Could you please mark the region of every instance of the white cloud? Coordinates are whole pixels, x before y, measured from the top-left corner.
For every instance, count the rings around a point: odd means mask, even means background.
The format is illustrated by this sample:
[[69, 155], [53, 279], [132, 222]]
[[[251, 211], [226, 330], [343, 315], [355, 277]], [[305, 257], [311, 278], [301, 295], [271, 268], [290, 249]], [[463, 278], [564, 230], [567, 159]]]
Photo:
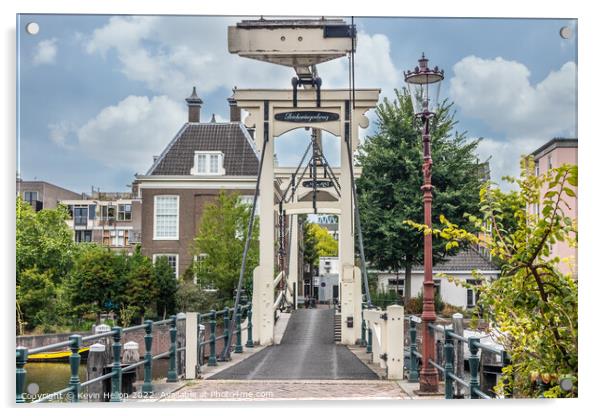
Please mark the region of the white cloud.
[[[116, 52], [123, 74], [130, 79], [144, 82], [147, 87], [159, 94], [165, 94], [174, 99], [180, 100], [188, 94], [192, 85], [196, 85], [200, 93], [209, 93], [220, 87], [231, 88], [235, 86], [242, 88], [266, 87], [275, 88], [290, 88], [290, 81], [294, 74], [292, 68], [246, 59], [229, 53], [227, 43], [227, 27], [236, 23], [238, 19], [221, 17], [202, 18], [194, 17], [160, 17], [156, 16], [130, 17], [112, 17], [106, 25], [95, 30], [85, 43], [86, 52], [105, 55], [112, 50]], [[389, 40], [384, 34], [371, 35], [359, 32], [356, 59], [356, 86], [392, 88], [399, 83], [399, 75], [391, 61]], [[348, 86], [347, 58], [341, 58], [318, 66], [318, 71], [323, 80], [323, 88], [339, 88]]]
[[498, 183], [503, 190], [508, 190], [513, 186], [501, 180], [503, 176], [509, 176], [518, 177], [520, 173], [520, 164], [521, 156], [529, 154], [548, 141], [548, 139], [536, 138], [516, 138], [504, 140], [497, 140], [490, 138], [484, 138], [478, 146], [477, 153], [481, 161], [489, 160], [491, 174], [491, 178], [494, 182]]
[[49, 136], [52, 141], [59, 146], [68, 147], [68, 136], [72, 133], [76, 131], [76, 127], [73, 123], [66, 121], [61, 121], [57, 123], [52, 123], [48, 125], [49, 131]]
[[576, 63], [567, 61], [558, 71], [553, 71], [543, 80], [534, 86], [529, 80], [530, 72], [526, 66], [516, 61], [508, 61], [499, 57], [489, 60], [469, 55], [453, 66], [454, 75], [451, 81], [450, 95], [453, 100], [463, 111], [464, 115], [480, 119], [492, 128], [510, 138], [527, 137], [545, 137], [549, 139], [556, 135], [574, 136], [577, 124], [576, 113]]
[[35, 48], [32, 61], [34, 65], [50, 64], [54, 64], [56, 60], [57, 50], [58, 52], [57, 42], [57, 38], [53, 38], [40, 41]]
[[103, 163], [108, 167], [121, 169], [130, 168], [137, 173], [144, 173], [152, 164], [152, 157], [159, 154], [181, 126], [186, 117], [185, 107], [165, 96], [157, 96], [150, 98], [142, 96], [128, 96], [116, 105], [104, 108], [94, 117], [77, 130], [78, 147], [87, 155]]

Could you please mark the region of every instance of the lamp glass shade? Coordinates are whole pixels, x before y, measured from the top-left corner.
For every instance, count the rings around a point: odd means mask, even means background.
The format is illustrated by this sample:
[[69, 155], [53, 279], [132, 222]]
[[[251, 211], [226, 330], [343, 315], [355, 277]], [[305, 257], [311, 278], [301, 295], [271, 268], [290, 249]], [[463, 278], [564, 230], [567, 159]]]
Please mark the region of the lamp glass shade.
[[438, 74], [421, 74], [419, 75], [411, 76], [407, 78], [407, 83], [409, 90], [413, 107], [415, 114], [421, 114], [425, 112], [433, 113], [437, 108], [442, 77]]

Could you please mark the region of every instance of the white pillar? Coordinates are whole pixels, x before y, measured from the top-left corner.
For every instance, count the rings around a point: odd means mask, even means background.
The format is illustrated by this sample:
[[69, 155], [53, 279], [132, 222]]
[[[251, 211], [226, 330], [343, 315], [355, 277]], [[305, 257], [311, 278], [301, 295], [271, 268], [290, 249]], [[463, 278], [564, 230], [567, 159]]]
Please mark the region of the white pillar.
[[387, 354], [387, 378], [397, 380], [403, 379], [404, 349], [403, 339], [404, 329], [404, 310], [402, 306], [396, 305], [392, 305], [387, 307], [386, 311], [387, 315], [386, 325], [387, 329], [385, 350]]
[[[259, 198], [260, 206], [259, 243], [259, 266], [254, 270], [253, 293], [253, 321], [254, 341], [258, 341], [260, 345], [269, 345], [273, 343], [274, 320], [272, 306], [274, 302], [274, 289], [273, 285], [274, 273], [274, 235], [275, 231], [274, 210], [274, 144], [270, 129], [268, 129], [268, 142], [265, 148], [265, 154], [263, 158], [263, 164], [259, 187], [260, 191]], [[256, 128], [256, 133], [263, 141], [264, 135], [264, 122], [271, 120], [272, 112], [269, 108], [268, 120], [263, 120], [264, 108], [262, 104], [261, 109], [261, 116]]]
[[[292, 303], [296, 297], [293, 293], [295, 287], [294, 283], [298, 283], [298, 271], [299, 267], [298, 250], [298, 217], [296, 213], [288, 217], [291, 225], [292, 224], [289, 242], [289, 257], [287, 283], [289, 290], [287, 293], [287, 300]], [[296, 309], [297, 305], [295, 303], [294, 308]]]
[[185, 379], [196, 379], [196, 372], [198, 340], [198, 314], [195, 312], [186, 312], [185, 329], [185, 337], [186, 341], [185, 348]]

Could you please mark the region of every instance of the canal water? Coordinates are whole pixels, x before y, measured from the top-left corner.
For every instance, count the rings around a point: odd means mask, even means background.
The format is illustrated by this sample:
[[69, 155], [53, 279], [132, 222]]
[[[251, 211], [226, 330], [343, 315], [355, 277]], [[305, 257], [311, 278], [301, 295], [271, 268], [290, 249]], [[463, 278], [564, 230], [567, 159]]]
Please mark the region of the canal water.
[[[68, 363], [56, 363], [34, 362], [26, 364], [25, 368], [27, 372], [25, 386], [25, 391], [31, 394], [49, 394], [63, 389], [68, 386], [70, 375], [70, 367]], [[169, 360], [165, 359], [153, 360], [153, 379], [165, 378], [167, 374]], [[79, 377], [82, 382], [87, 381], [87, 376], [86, 363], [81, 363], [79, 371]], [[140, 366], [138, 379], [142, 380], [143, 368]]]

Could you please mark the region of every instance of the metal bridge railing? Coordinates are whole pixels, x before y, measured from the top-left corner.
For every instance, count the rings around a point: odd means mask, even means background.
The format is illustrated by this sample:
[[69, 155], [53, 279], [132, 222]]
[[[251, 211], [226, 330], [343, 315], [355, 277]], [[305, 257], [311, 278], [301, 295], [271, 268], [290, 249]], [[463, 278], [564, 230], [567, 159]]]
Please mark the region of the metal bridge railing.
[[[483, 391], [479, 375], [479, 369], [480, 363], [479, 352], [485, 351], [499, 356], [503, 367], [510, 365], [510, 359], [507, 351], [481, 343], [479, 337], [465, 337], [456, 333], [451, 329], [447, 329], [431, 323], [428, 330], [444, 334], [443, 359], [441, 364], [429, 359], [429, 364], [436, 368], [442, 376], [445, 386], [445, 399], [453, 399], [455, 383], [467, 389], [469, 399], [489, 399], [496, 398]], [[417, 348], [417, 324], [421, 322], [420, 317], [410, 316], [405, 318], [410, 322], [409, 335], [409, 361], [408, 382], [419, 382], [419, 360], [422, 361], [422, 357]], [[454, 341], [466, 344], [469, 350], [468, 360], [470, 372], [469, 381], [463, 380], [454, 370], [455, 345]], [[512, 397], [512, 392], [508, 387], [506, 397]]]
[[[167, 357], [169, 361], [166, 382], [178, 382], [177, 354], [186, 350], [186, 346], [178, 346], [177, 339], [178, 332], [177, 322], [186, 318], [183, 313], [160, 321], [146, 320], [143, 324], [125, 328], [117, 326], [112, 327], [110, 331], [83, 337], [77, 334], [71, 335], [67, 341], [46, 345], [42, 347], [31, 349], [24, 347], [16, 347], [16, 403], [26, 403], [25, 388], [27, 372], [26, 367], [29, 355], [43, 352], [54, 351], [60, 348], [68, 347], [71, 352], [69, 357], [70, 375], [68, 386], [63, 389], [44, 395], [31, 403], [40, 403], [65, 399], [72, 402], [79, 402], [81, 390], [91, 385], [111, 379], [109, 401], [114, 402], [122, 402], [122, 373], [144, 366], [144, 379], [141, 389], [142, 396], [149, 395], [153, 393], [152, 366], [153, 361]], [[210, 352], [208, 366], [217, 366], [216, 351], [216, 342], [221, 339], [227, 341], [229, 336], [236, 336], [235, 353], [243, 353], [242, 338], [243, 331], [247, 331], [247, 340], [245, 347], [249, 348], [253, 347], [252, 329], [252, 309], [250, 305], [239, 306], [234, 314], [234, 308], [225, 308], [219, 311], [213, 310], [207, 313], [197, 315], [199, 324], [202, 325], [203, 319], [209, 319], [210, 327], [209, 339], [198, 343], [199, 349], [209, 344]], [[94, 341], [106, 338], [112, 339], [113, 362], [109, 373], [94, 378], [84, 382], [80, 380], [79, 373], [81, 358], [79, 352], [84, 342]], [[141, 329], [145, 330], [144, 342], [145, 346], [144, 358], [137, 362], [123, 367], [121, 358], [122, 346], [121, 341], [123, 334]], [[154, 355], [152, 354], [153, 338], [153, 328], [163, 325], [169, 325], [170, 346], [167, 351]], [[216, 337], [216, 324], [219, 317], [223, 319], [224, 334]], [[229, 326], [231, 312], [236, 322], [236, 329], [230, 335]], [[246, 313], [247, 324], [242, 326], [242, 316]], [[228, 344], [224, 341], [224, 350]]]

